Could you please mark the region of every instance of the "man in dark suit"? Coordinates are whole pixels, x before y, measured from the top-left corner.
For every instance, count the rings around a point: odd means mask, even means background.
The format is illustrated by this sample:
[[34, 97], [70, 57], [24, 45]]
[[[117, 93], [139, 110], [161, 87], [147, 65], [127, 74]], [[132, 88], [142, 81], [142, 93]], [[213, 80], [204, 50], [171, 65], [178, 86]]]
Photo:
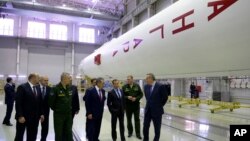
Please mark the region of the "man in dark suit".
[[192, 82], [190, 86], [190, 88], [191, 98], [195, 98], [196, 89], [196, 85], [195, 87], [194, 82]]
[[146, 104], [144, 116], [143, 131], [144, 137], [143, 141], [149, 141], [149, 129], [151, 120], [153, 121], [155, 132], [155, 136], [153, 141], [159, 141], [160, 135], [161, 126], [162, 118], [163, 113], [164, 115], [164, 110], [163, 108], [167, 101], [167, 92], [165, 87], [161, 84], [155, 81], [155, 77], [152, 73], [148, 73], [146, 77], [146, 83], [147, 83], [144, 87], [144, 91], [146, 99]]
[[88, 138], [89, 141], [99, 141], [99, 136], [101, 127], [102, 117], [103, 117], [104, 103], [106, 98], [105, 96], [105, 92], [103, 88], [104, 84], [104, 80], [101, 78], [97, 78], [96, 81], [96, 86], [89, 90], [88, 96], [86, 97], [86, 101], [87, 117], [89, 120], [89, 130], [87, 134]]
[[8, 126], [12, 126], [11, 122], [10, 124], [11, 113], [12, 115], [13, 106], [15, 98], [15, 83], [14, 85], [13, 81], [11, 77], [9, 77], [6, 79], [7, 83], [4, 88], [5, 94], [5, 103], [7, 107], [6, 111], [6, 115], [3, 121], [3, 125], [4, 124]]
[[75, 115], [78, 114], [80, 109], [79, 98], [77, 86], [73, 85], [72, 82], [72, 76], [71, 78], [70, 87], [72, 94], [72, 120], [73, 120]]
[[42, 123], [44, 119], [42, 108], [42, 98], [41, 93], [39, 93], [36, 86], [39, 82], [39, 78], [38, 74], [32, 73], [28, 76], [28, 82], [20, 85], [17, 89], [16, 100], [16, 115], [15, 117], [17, 121], [16, 126], [16, 132], [15, 141], [22, 141], [25, 130], [26, 128], [27, 137], [27, 141], [35, 141], [37, 136], [38, 125], [39, 123], [39, 119], [40, 119]]
[[194, 82], [192, 82], [190, 86], [191, 99], [192, 98], [196, 98], [196, 92], [197, 94], [196, 85], [195, 87]]
[[83, 97], [83, 101], [86, 101], [87, 97], [87, 95], [90, 89], [91, 90], [94, 86], [95, 88], [96, 83], [96, 79], [94, 78], [92, 79], [91, 80], [91, 85], [87, 90], [86, 88], [85, 95]]
[[[90, 86], [87, 90], [86, 88], [85, 95], [83, 97], [83, 101], [87, 101], [85, 100], [87, 99], [87, 95], [88, 95], [90, 90], [94, 87], [95, 87], [96, 83], [96, 79], [94, 78], [92, 79], [91, 80], [91, 88]], [[88, 135], [87, 132], [88, 134], [89, 124], [89, 119], [87, 117], [87, 111], [86, 113], [86, 126], [85, 127], [86, 137], [88, 140]], [[85, 103], [85, 109], [87, 107], [86, 104], [86, 102]], [[87, 110], [87, 109], [84, 110], [88, 111]]]
[[124, 95], [122, 91], [119, 87], [119, 81], [116, 79], [115, 78], [112, 82], [114, 88], [109, 92], [108, 97], [107, 103], [109, 110], [111, 114], [112, 136], [113, 141], [116, 141], [117, 139], [116, 127], [117, 119], [119, 119], [120, 133], [121, 141], [125, 141], [126, 140], [124, 134], [124, 116], [125, 104], [125, 100]]
[[48, 82], [49, 80], [47, 76], [40, 76], [40, 81], [39, 79], [40, 85], [38, 85], [38, 88], [42, 95], [42, 99], [44, 115], [44, 120], [41, 124], [41, 141], [46, 141], [47, 135], [48, 135], [49, 125], [49, 119], [50, 109], [48, 103], [48, 99], [50, 92], [51, 88], [48, 86]]

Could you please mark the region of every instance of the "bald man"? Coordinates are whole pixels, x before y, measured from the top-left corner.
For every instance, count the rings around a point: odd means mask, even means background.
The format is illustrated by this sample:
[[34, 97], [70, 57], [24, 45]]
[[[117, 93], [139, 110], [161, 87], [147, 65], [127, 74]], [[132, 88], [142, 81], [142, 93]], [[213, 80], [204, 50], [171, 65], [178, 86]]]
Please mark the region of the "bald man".
[[49, 78], [46, 76], [40, 76], [38, 88], [40, 90], [42, 97], [43, 108], [44, 114], [44, 122], [41, 123], [41, 141], [46, 141], [47, 135], [48, 135], [49, 123], [49, 119], [50, 109], [48, 103], [48, 97], [50, 93], [51, 88], [48, 86]]
[[143, 141], [149, 141], [149, 130], [151, 121], [153, 121], [154, 128], [155, 134], [153, 141], [159, 141], [160, 137], [161, 126], [162, 120], [162, 116], [164, 113], [164, 108], [163, 108], [167, 101], [168, 95], [167, 96], [167, 91], [164, 85], [160, 84], [161, 83], [156, 82], [156, 79], [153, 73], [148, 73], [146, 77], [146, 85], [144, 86], [144, 90], [146, 101], [146, 106], [144, 111], [144, 115], [143, 132], [144, 137]]

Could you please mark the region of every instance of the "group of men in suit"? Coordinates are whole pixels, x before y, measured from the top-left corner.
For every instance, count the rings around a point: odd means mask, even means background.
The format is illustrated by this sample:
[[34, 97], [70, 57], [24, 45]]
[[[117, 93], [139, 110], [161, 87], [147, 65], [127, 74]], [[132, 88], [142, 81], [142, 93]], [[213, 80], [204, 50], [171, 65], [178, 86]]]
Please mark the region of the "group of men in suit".
[[[7, 106], [6, 115], [4, 119], [3, 124], [8, 126], [12, 126], [10, 119], [14, 103], [15, 101], [16, 113], [15, 117], [16, 121], [16, 130], [15, 141], [22, 141], [26, 129], [26, 135], [27, 141], [35, 141], [37, 137], [39, 119], [41, 123], [41, 141], [46, 141], [48, 133], [49, 127], [49, 120], [50, 110], [49, 99], [51, 94], [54, 89], [48, 86], [48, 82], [49, 80], [47, 76], [40, 76], [35, 73], [31, 73], [28, 77], [28, 81], [18, 86], [16, 93], [15, 90], [15, 85], [12, 78], [8, 77], [6, 80], [7, 82], [5, 86], [5, 103]], [[79, 102], [78, 91], [76, 86], [72, 85], [72, 80], [71, 76], [67, 73], [62, 74], [66, 74], [68, 80], [67, 87], [70, 93], [70, 97], [72, 97], [73, 102], [68, 102], [71, 104], [70, 107], [71, 111], [70, 118], [73, 124], [73, 117], [80, 111]], [[70, 127], [70, 131], [72, 135], [72, 130]], [[65, 75], [63, 75], [63, 79], [65, 79]], [[59, 107], [61, 105], [53, 105]], [[65, 132], [61, 133], [65, 135]], [[72, 140], [74, 138], [70, 137]]]
[[[36, 139], [39, 121], [40, 119], [42, 127], [41, 136], [41, 141], [45, 141], [48, 134], [49, 116], [50, 107], [54, 112], [54, 120], [55, 140], [60, 141], [64, 140], [68, 141], [72, 141], [72, 129], [73, 119], [80, 109], [77, 88], [71, 85], [72, 78], [71, 78], [69, 73], [62, 73], [60, 83], [51, 89], [48, 85], [48, 77], [45, 76], [39, 77], [38, 74], [33, 73], [28, 76], [28, 82], [20, 85], [17, 89], [16, 98], [16, 132], [15, 141], [22, 141], [25, 129], [27, 133], [27, 141], [35, 141]], [[128, 83], [121, 88], [119, 86], [119, 81], [115, 79], [112, 81], [113, 89], [108, 94], [107, 103], [111, 116], [112, 137], [113, 141], [117, 141], [117, 135], [116, 128], [117, 120], [119, 120], [120, 133], [121, 141], [125, 141], [126, 139], [124, 133], [125, 128], [124, 125], [124, 114], [126, 111], [127, 119], [128, 138], [132, 136], [133, 130], [131, 119], [133, 114], [135, 121], [135, 131], [137, 139], [142, 139], [140, 132], [140, 102], [139, 102], [143, 95], [143, 93], [139, 85], [133, 81], [133, 76], [129, 75], [127, 78]], [[146, 105], [144, 114], [143, 131], [143, 141], [149, 141], [149, 132], [150, 122], [152, 121], [155, 128], [155, 134], [154, 141], [159, 141], [162, 117], [164, 112], [163, 108], [167, 100], [168, 93], [165, 86], [156, 81], [154, 74], [150, 73], [146, 75], [146, 84], [144, 87], [144, 92], [146, 100]], [[92, 88], [87, 89], [84, 97], [86, 112], [86, 130], [88, 141], [99, 141], [99, 137], [101, 126], [104, 109], [104, 104], [106, 99], [104, 87], [104, 79], [100, 78], [92, 79]], [[14, 86], [10, 79], [7, 78], [6, 91], [15, 95]], [[3, 124], [11, 124], [9, 121], [9, 114], [13, 110], [7, 99], [7, 112]]]
[[[140, 135], [140, 104], [139, 102], [143, 94], [140, 88], [140, 86], [133, 81], [133, 76], [129, 75], [127, 78], [128, 83], [121, 88], [119, 88], [119, 82], [116, 78], [112, 82], [113, 86], [112, 90], [108, 92], [107, 104], [111, 115], [111, 122], [112, 132], [111, 134], [113, 141], [117, 141], [117, 135], [116, 128], [117, 120], [119, 120], [119, 125], [121, 141], [125, 141], [126, 139], [124, 133], [124, 114], [126, 110], [127, 119], [128, 137], [131, 137], [133, 132], [133, 127], [131, 121], [132, 115], [134, 115], [135, 123], [135, 130], [137, 139], [143, 139]], [[150, 122], [152, 121], [155, 128], [155, 134], [154, 141], [159, 141], [160, 137], [161, 124], [162, 120], [162, 116], [164, 112], [163, 108], [167, 101], [168, 95], [167, 91], [165, 86], [157, 82], [154, 74], [150, 73], [146, 75], [146, 84], [144, 87], [144, 92], [146, 100], [146, 105], [144, 114], [143, 133], [144, 136], [143, 141], [149, 141], [149, 132]], [[101, 126], [102, 119], [103, 115], [104, 103], [106, 98], [104, 88], [103, 90], [104, 80], [101, 78], [91, 80], [91, 82], [96, 82], [96, 85], [94, 85], [87, 90], [83, 99], [85, 101], [87, 122], [86, 123], [86, 129], [87, 137], [89, 141], [99, 141], [99, 137]]]

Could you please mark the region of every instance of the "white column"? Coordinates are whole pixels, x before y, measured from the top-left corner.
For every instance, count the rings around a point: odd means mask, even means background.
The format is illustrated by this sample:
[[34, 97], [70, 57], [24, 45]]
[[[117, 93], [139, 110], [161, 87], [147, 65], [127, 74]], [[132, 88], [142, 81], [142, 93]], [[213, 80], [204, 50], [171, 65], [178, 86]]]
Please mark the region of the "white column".
[[156, 14], [155, 8], [155, 4], [150, 4], [152, 5], [149, 5], [147, 9], [148, 17], [149, 18], [153, 16], [155, 14]]
[[75, 38], [75, 25], [73, 22], [72, 29], [72, 51], [71, 60], [72, 58], [71, 63], [71, 73], [73, 77], [74, 80], [74, 74], [75, 76], [74, 72], [75, 60], [75, 44], [74, 46]]
[[22, 20], [20, 15], [18, 22], [18, 32], [17, 47], [16, 62], [16, 75], [19, 75], [20, 71], [19, 73], [20, 69], [20, 46], [21, 40], [20, 42], [21, 38], [20, 40], [21, 34], [21, 26], [22, 22], [21, 24]]
[[71, 68], [71, 73], [74, 78], [74, 73], [75, 59], [75, 47], [73, 41], [72, 43], [72, 53], [71, 57], [72, 55]]

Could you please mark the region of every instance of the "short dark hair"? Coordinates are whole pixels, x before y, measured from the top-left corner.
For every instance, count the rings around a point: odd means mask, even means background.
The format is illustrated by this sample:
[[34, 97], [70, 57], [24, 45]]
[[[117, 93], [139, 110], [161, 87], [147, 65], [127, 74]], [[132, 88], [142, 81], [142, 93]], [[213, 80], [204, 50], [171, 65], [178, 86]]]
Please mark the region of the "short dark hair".
[[96, 78], [92, 78], [94, 79], [91, 79], [91, 84], [95, 83], [93, 82], [96, 81]]
[[35, 77], [39, 75], [35, 73], [32, 73], [28, 76], [28, 80], [30, 80], [34, 77]]
[[131, 75], [126, 76], [129, 77], [132, 79], [133, 79], [133, 76]]
[[116, 81], [119, 81], [117, 79], [113, 79], [112, 82], [113, 85]]
[[10, 83], [12, 80], [12, 78], [11, 77], [7, 77], [6, 81], [8, 82], [6, 83]]
[[61, 75], [61, 80], [62, 82], [64, 78], [68, 76], [71, 77], [69, 73], [65, 72], [64, 71]]
[[100, 82], [104, 81], [104, 79], [100, 77], [96, 79], [96, 84], [100, 83]]
[[148, 75], [154, 80], [156, 80], [155, 75], [153, 73], [149, 73], [146, 75]]

